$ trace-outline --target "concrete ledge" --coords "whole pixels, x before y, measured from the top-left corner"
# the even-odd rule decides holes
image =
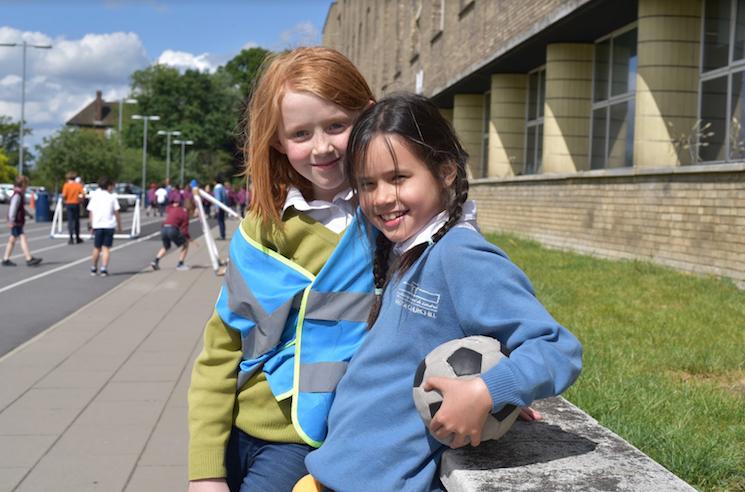
[[[499,441],[490,441],[478,447],[445,451],[441,464],[441,479],[448,492],[465,492],[506,490],[533,491],[631,491],[649,490],[694,492],[695,489],[618,436],[602,426],[594,419],[564,399],[557,397],[536,402],[533,406],[543,414],[544,420],[532,423],[516,422],[512,429]]]

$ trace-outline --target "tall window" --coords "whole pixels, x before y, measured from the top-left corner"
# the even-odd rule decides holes
[[[637,57],[637,33],[636,26],[625,28],[597,41],[595,45],[590,159],[591,169],[629,167],[633,165],[633,151]]]
[[[745,0],[706,0],[704,6],[702,56],[699,108],[699,124],[696,132],[699,160],[706,162],[719,162],[745,159]]]
[[[534,174],[540,172],[542,163],[543,143],[544,110],[545,94],[545,66],[537,69],[529,73],[528,78],[528,99],[526,121],[525,164],[523,174]]]

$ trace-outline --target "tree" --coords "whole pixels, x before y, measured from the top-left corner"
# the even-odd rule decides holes
[[[9,160],[9,164],[13,167],[17,169],[19,157],[19,144],[20,122],[13,122],[11,118],[4,115],[0,115],[0,147],[3,148]],[[34,160],[34,156],[24,144],[24,167],[27,167],[27,163]],[[31,129],[25,126],[24,129],[24,136],[31,135]]]
[[[48,188],[56,189],[58,184],[62,182],[67,171],[74,170],[87,182],[95,182],[102,176],[108,176],[114,179],[118,178],[120,171],[120,147],[116,139],[110,138],[99,132],[86,129],[76,129],[65,127],[55,134],[44,139],[37,162],[36,168],[39,177]]]
[[[122,182],[131,183],[140,186],[142,183],[142,147],[137,148],[124,148],[122,154],[122,166],[118,175],[118,181]],[[149,155],[147,161],[146,180],[146,184],[154,182],[159,183],[165,181],[165,171],[166,165],[164,159],[160,159]],[[172,173],[174,168],[173,165],[175,161],[172,161]]]
[[[166,157],[166,138],[157,135],[157,130],[178,130],[182,132],[182,137],[194,141],[192,149],[207,152],[223,151],[233,153],[236,147],[236,139],[239,116],[239,90],[232,86],[231,79],[225,74],[211,74],[188,69],[182,75],[176,69],[160,65],[156,65],[137,71],[132,76],[132,93],[136,95],[139,105],[138,111],[142,114],[161,116],[160,121],[150,122],[148,130],[148,150],[150,154],[160,157]],[[129,147],[142,147],[143,124],[130,124],[124,133],[125,144]]]
[[[233,84],[237,84],[239,87],[242,101],[246,101],[261,66],[266,58],[271,52],[259,47],[252,47],[254,48],[245,49],[229,61],[228,61],[224,67],[220,67],[217,72],[224,71],[229,75]]]
[[[2,147],[0,147],[0,182],[5,183],[9,183],[13,182],[17,173],[16,168],[10,165],[8,156],[7,155]]]

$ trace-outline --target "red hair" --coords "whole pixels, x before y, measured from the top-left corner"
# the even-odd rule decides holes
[[[248,137],[245,141],[246,172],[251,178],[254,187],[249,211],[257,214],[262,220],[277,223],[281,222],[281,212],[289,185],[297,187],[308,197],[312,184],[293,169],[286,156],[275,149],[272,144],[276,142],[280,122],[282,97],[287,89],[309,93],[326,100],[349,111],[362,111],[375,97],[362,75],[349,59],[337,51],[322,47],[303,47],[269,58],[264,63],[247,108],[247,131]]]

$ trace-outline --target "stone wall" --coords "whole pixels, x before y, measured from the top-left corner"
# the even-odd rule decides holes
[[[529,176],[498,180],[492,179],[477,180],[472,183],[469,196],[477,201],[479,222],[484,231],[502,231],[537,240],[546,245],[611,258],[646,259],[687,271],[729,277],[745,287],[745,165],[720,165],[650,170],[630,169],[627,173],[596,171],[560,176]]]
[[[590,0],[543,0],[535,2],[514,1],[452,0],[416,0],[412,2],[368,0],[337,0],[329,9],[323,33],[323,45],[337,49],[352,59],[362,72],[378,96],[398,90],[415,90],[416,73],[422,71],[422,93],[433,95],[469,73],[478,66],[551,24],[554,19],[583,5]]]

